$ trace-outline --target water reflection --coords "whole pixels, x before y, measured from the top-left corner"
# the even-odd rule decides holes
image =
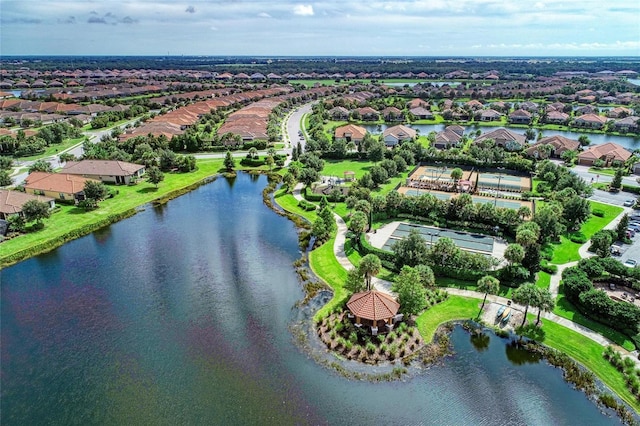
[[[505,345],[506,358],[514,365],[535,364],[539,363],[541,359],[541,355],[530,351],[525,348],[520,340],[513,339],[509,343]]]
[[[491,340],[489,334],[482,332],[470,332],[470,341],[473,346],[478,352],[482,352],[486,351],[489,347],[490,341]]]

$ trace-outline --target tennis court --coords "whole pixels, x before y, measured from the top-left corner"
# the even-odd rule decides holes
[[[478,174],[477,187],[480,190],[484,189],[493,190],[517,192],[531,191],[531,178],[527,176],[518,176],[500,173],[485,173],[483,172]]]
[[[408,236],[411,230],[418,231],[425,240],[428,245],[434,244],[441,238],[451,238],[458,247],[463,250],[489,255],[493,254],[494,238],[479,234],[473,234],[461,231],[457,231],[446,229],[401,222],[389,237],[381,249],[390,251],[395,243],[399,240]]]
[[[496,207],[507,208],[516,210],[523,206],[527,206],[532,212],[534,208],[532,201],[528,201],[513,199],[509,199],[490,197],[479,195],[471,195],[473,202],[482,204],[491,203]],[[398,188],[398,192],[408,196],[420,196],[428,193],[441,200],[447,200],[453,197],[459,196],[461,194],[420,189],[405,187]]]

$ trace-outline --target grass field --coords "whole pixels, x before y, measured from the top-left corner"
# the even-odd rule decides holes
[[[551,275],[545,272],[541,271],[538,272],[538,277],[536,282],[536,286],[543,289],[549,289],[551,277]]]
[[[588,239],[597,232],[602,229],[623,211],[623,207],[614,206],[593,201],[590,201],[591,206],[591,210],[598,209],[604,211],[604,217],[599,217],[592,214],[588,220],[583,224],[580,230]],[[551,262],[557,264],[561,264],[570,262],[580,260],[579,249],[582,244],[573,243],[566,235],[562,235],[560,244],[554,244],[554,253]]]
[[[439,325],[450,321],[470,319],[475,318],[479,311],[479,306],[480,300],[476,299],[466,298],[458,296],[449,296],[445,301],[432,307],[421,314],[417,317],[416,321],[419,331],[425,342],[431,342],[435,332]]]
[[[48,157],[55,155],[65,150],[81,143],[85,140],[85,136],[79,138],[69,139],[64,140],[61,144],[54,144],[47,147],[43,153],[38,154],[30,156],[22,157],[15,158],[16,161],[30,161]]]
[[[347,291],[343,286],[346,281],[347,276],[347,272],[338,262],[333,252],[333,246],[336,239],[332,238],[320,247],[312,251],[309,255],[309,261],[312,271],[333,289],[333,297],[327,304],[317,311],[313,318],[316,320],[320,319],[328,314],[335,308],[345,303],[348,295]]]
[[[198,170],[192,173],[178,174],[165,174],[165,180],[156,188],[151,183],[144,182],[131,186],[110,186],[119,192],[115,197],[102,201],[98,209],[91,211],[86,211],[75,206],[61,205],[50,218],[44,220],[45,227],[39,231],[25,234],[2,243],[2,251],[0,255],[0,265],[6,266],[7,259],[20,252],[32,250],[35,245],[54,245],[50,248],[57,246],[56,241],[60,240],[64,235],[92,224],[100,222],[113,215],[118,215],[145,204],[197,183],[210,176],[215,175],[219,172],[222,166],[222,159],[198,161]]]

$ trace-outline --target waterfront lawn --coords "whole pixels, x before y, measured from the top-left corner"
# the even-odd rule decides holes
[[[615,369],[602,355],[604,351],[604,347],[590,339],[579,334],[563,326],[548,320],[542,319],[543,328],[545,331],[545,339],[544,344],[565,353],[583,365],[591,371],[603,382],[625,401],[631,405],[636,411],[640,412],[640,403],[629,391],[624,381],[622,374]],[[535,315],[529,315],[529,320],[535,322]]]
[[[314,320],[318,321],[346,302],[348,292],[343,286],[347,278],[347,271],[340,265],[333,252],[333,246],[336,239],[333,237],[321,246],[312,251],[309,255],[309,264],[314,273],[326,283],[333,291],[333,296],[331,300],[314,314]]]
[[[67,241],[85,234],[99,228],[98,224],[102,223],[107,226],[109,218],[123,215],[137,207],[156,200],[170,197],[174,193],[199,182],[205,178],[217,174],[222,166],[223,159],[198,160],[198,170],[191,173],[165,174],[165,178],[158,188],[144,181],[132,186],[109,186],[119,192],[115,197],[101,202],[98,209],[91,211],[86,211],[75,206],[63,205],[48,219],[44,221],[45,227],[41,230],[16,237],[2,243],[2,248],[0,256],[0,266],[4,267],[30,256],[47,251],[62,244]],[[81,231],[94,225],[98,226],[86,232]]]
[[[581,227],[580,232],[589,240],[591,236],[603,228],[614,219],[623,211],[623,207],[614,206],[593,201],[590,201],[592,211],[596,209],[601,209],[604,213],[604,217],[599,217],[592,214],[586,222]],[[561,264],[581,260],[578,250],[582,244],[572,242],[567,236],[563,235],[559,244],[554,244],[554,253],[551,262],[557,264]]]
[[[433,337],[438,326],[444,323],[456,320],[463,320],[475,318],[479,310],[480,299],[468,298],[450,295],[445,301],[434,306],[421,313],[416,319],[417,327],[426,344],[433,340]]]
[[[589,318],[580,313],[576,308],[564,295],[562,291],[563,289],[561,284],[560,293],[556,301],[553,313],[559,316],[586,327],[600,334],[613,342],[629,351],[633,351],[636,347],[629,337],[615,330]]]
[[[283,189],[279,189],[274,195],[275,201],[285,210],[289,212],[300,216],[304,218],[311,223],[315,222],[318,216],[316,211],[307,211],[303,209],[298,206],[298,200],[291,194],[286,194]]]

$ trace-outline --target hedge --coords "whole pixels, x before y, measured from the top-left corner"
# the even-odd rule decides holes
[[[317,206],[305,200],[299,200],[298,205],[300,207],[306,211],[312,211],[316,210]]]

